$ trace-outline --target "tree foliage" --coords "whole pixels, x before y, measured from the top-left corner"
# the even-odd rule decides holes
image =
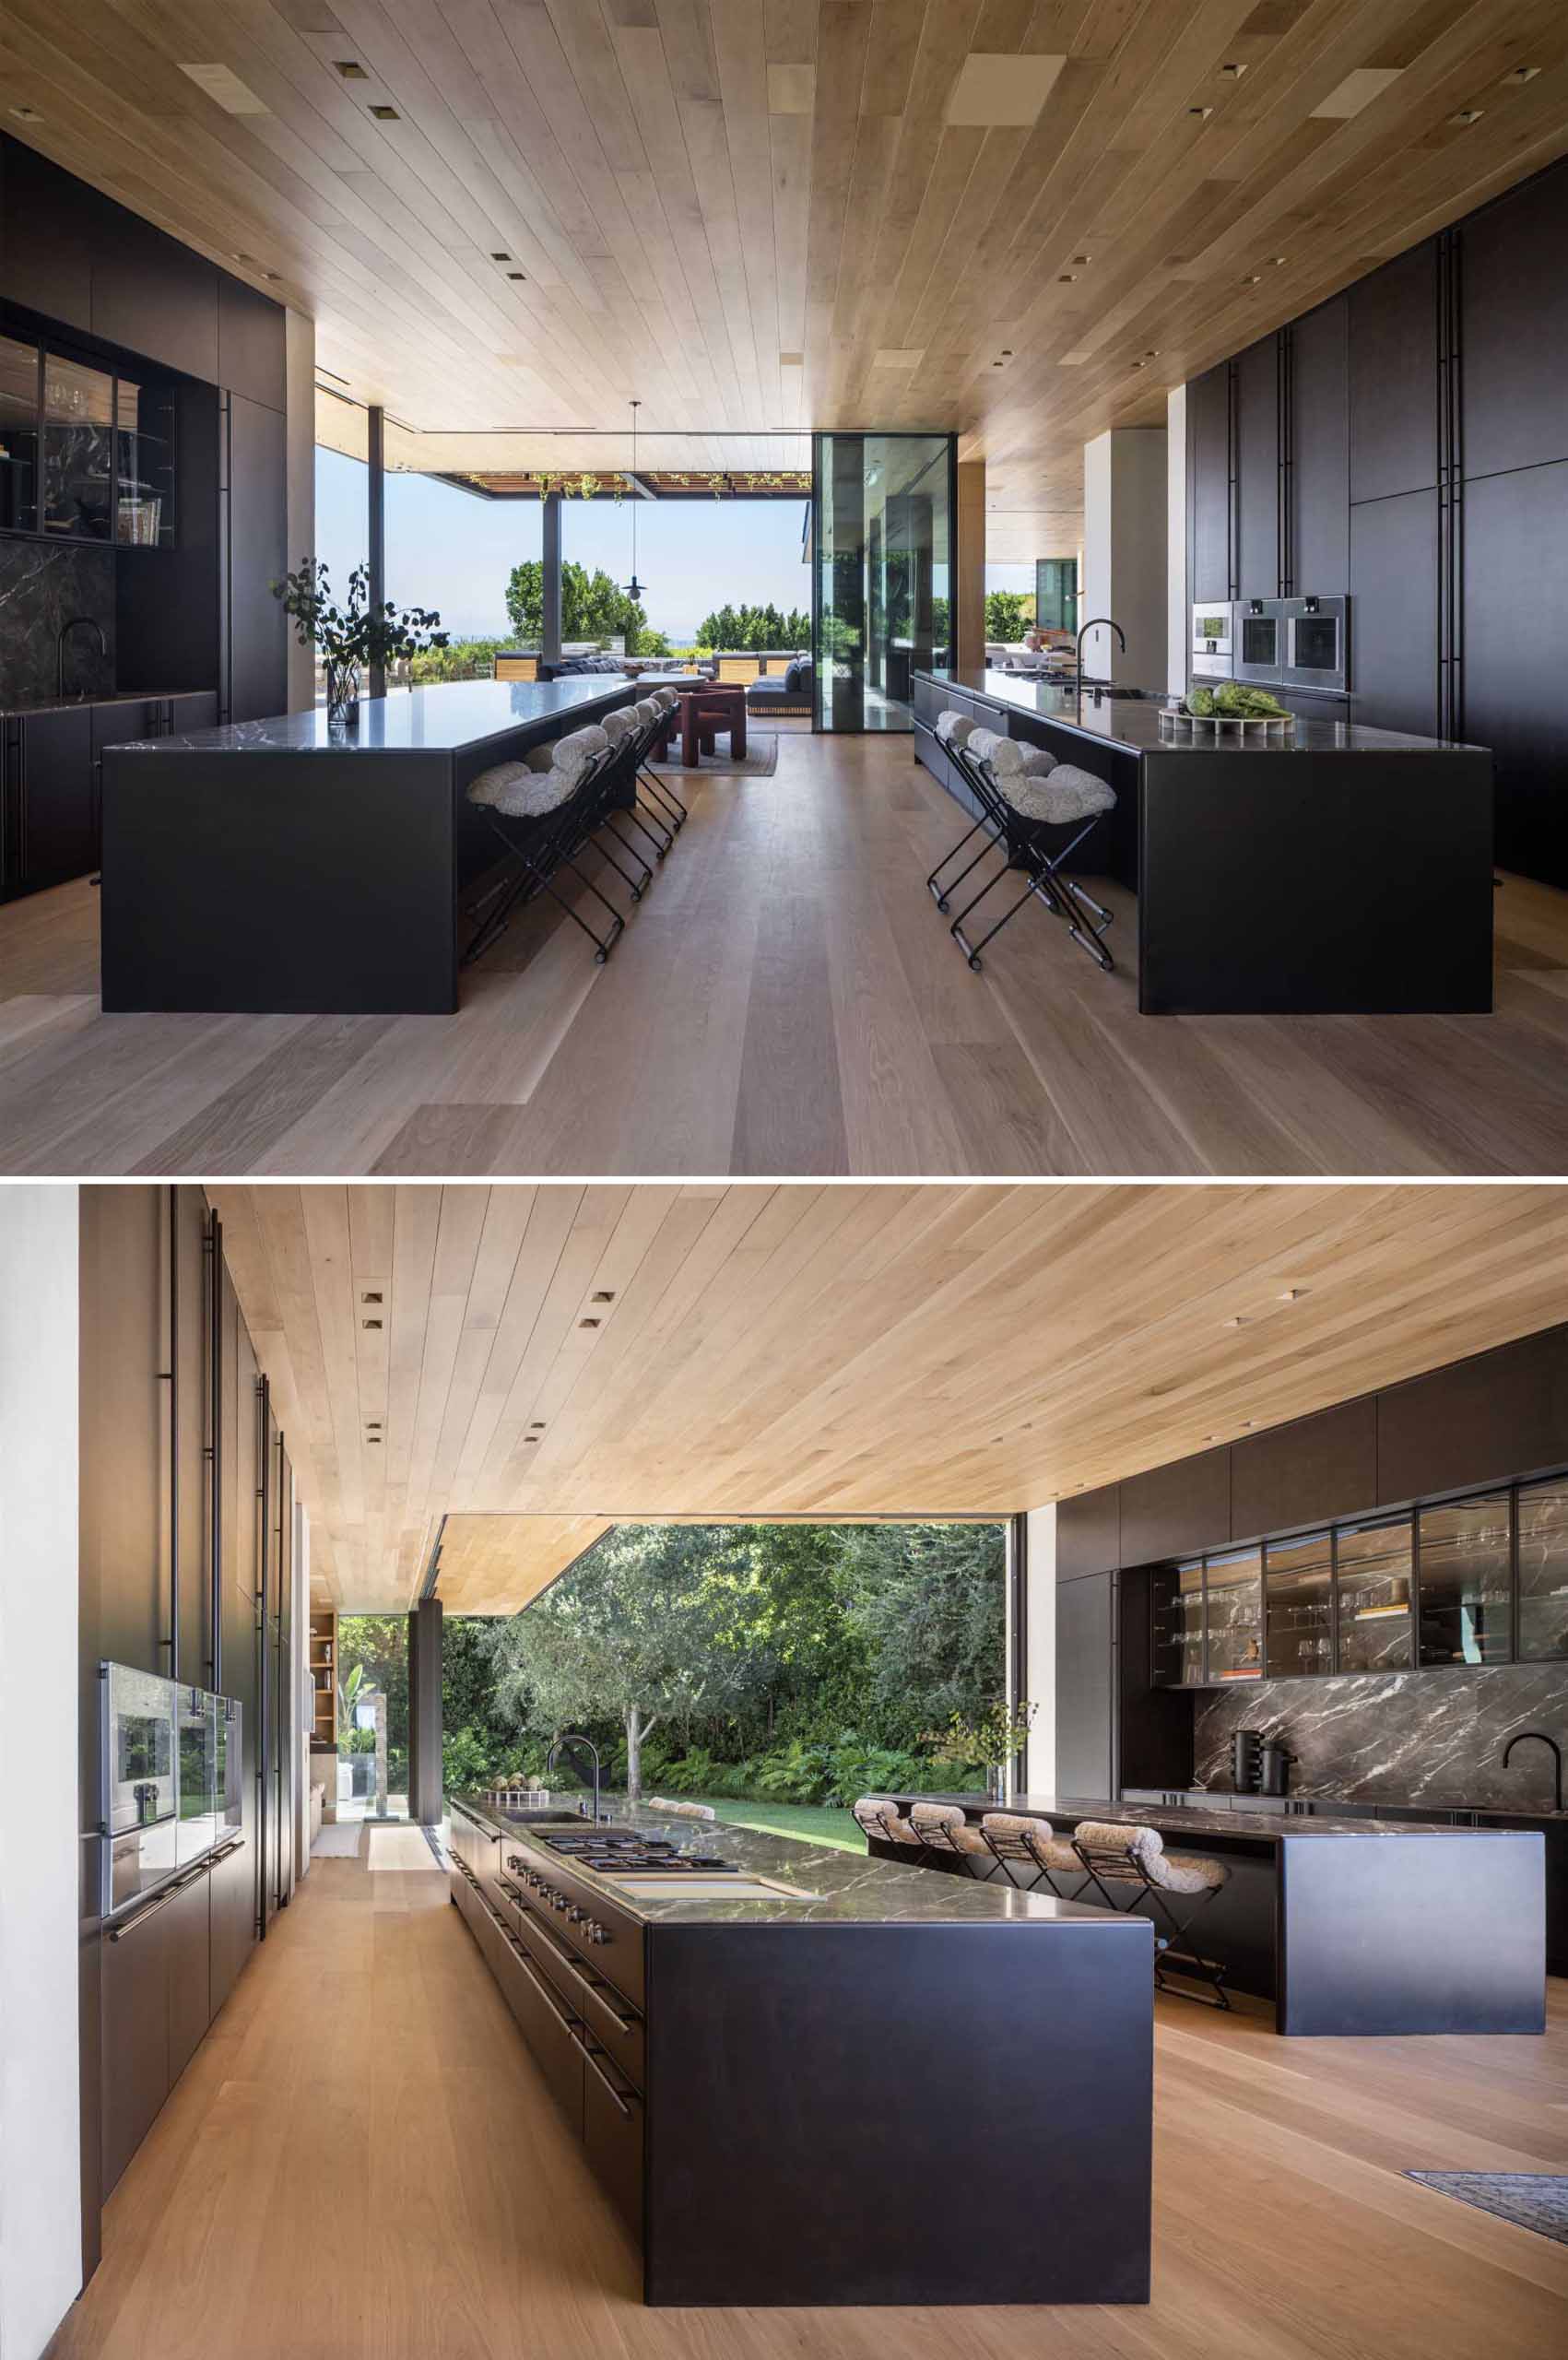
[[[622,635],[628,655],[651,655],[664,652],[664,635],[650,631],[643,607],[598,567],[591,576],[582,564],[567,560],[562,566],[561,636],[565,641],[605,640]],[[543,561],[530,559],[513,568],[506,588],[506,608],[518,638],[526,643],[538,643],[543,634]]]
[[[937,1764],[935,1738],[958,1714],[975,1718],[1000,1699],[1004,1686],[1004,1541],[1000,1526],[619,1527],[528,1610],[502,1623],[446,1622],[444,1678],[448,1781],[467,1784],[541,1767],[549,1738],[570,1725],[584,1729],[635,1793],[641,1770],[673,1790],[831,1801],[875,1786],[952,1784],[952,1764]]]
[[[698,628],[696,643],[699,647],[720,652],[806,651],[811,646],[811,621],[808,614],[797,609],[785,613],[771,602],[761,606],[725,604],[709,614]]]
[[[1007,643],[1017,643],[1035,620],[1035,600],[1033,596],[1004,590],[996,590],[987,594],[984,600],[984,631],[987,639]]]

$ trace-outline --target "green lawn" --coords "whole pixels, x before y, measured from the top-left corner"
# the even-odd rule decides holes
[[[722,1823],[818,1843],[863,1855],[867,1843],[851,1811],[841,1807],[804,1806],[705,1798]]]

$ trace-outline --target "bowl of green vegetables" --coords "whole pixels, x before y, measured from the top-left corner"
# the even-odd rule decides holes
[[[1223,738],[1270,738],[1282,740],[1293,735],[1293,718],[1267,690],[1239,682],[1221,682],[1213,687],[1194,683],[1181,704],[1161,714],[1162,734],[1173,737]]]

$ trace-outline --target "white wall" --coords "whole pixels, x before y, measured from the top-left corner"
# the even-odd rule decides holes
[[[1167,663],[1165,685],[1170,693],[1184,695],[1186,688],[1190,620],[1186,587],[1186,385],[1171,388],[1167,405]]]
[[[1161,686],[1167,671],[1167,435],[1164,428],[1111,430],[1084,445],[1085,588],[1079,620],[1101,615],[1114,618],[1126,634],[1125,653],[1108,631],[1094,631],[1085,644],[1086,669],[1132,685]]]
[[[315,411],[314,370],[315,333],[312,320],[290,309],[286,312],[286,466],[287,566],[291,572],[315,552]],[[288,665],[289,711],[309,711],[314,703],[314,650],[299,646],[294,628],[290,623]]]
[[[1027,1513],[1026,1645],[1027,1694],[1037,1709],[1031,1729],[1028,1753],[1028,1789],[1035,1793],[1052,1793],[1055,1786],[1055,1644],[1056,1507],[1054,1504]]]
[[[0,2353],[6,2360],[37,2360],[80,2288],[81,2248],[78,2045],[77,1590],[78,1256],[77,1190],[70,1186],[21,1186],[0,1188]]]

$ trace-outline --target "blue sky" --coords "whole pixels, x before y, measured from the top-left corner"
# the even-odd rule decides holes
[[[690,640],[705,614],[727,600],[810,610],[810,577],[800,558],[805,503],[789,500],[735,503],[711,501],[638,504],[637,575],[648,586],[645,605],[651,624],[676,640]],[[503,593],[513,565],[540,553],[541,527],[536,502],[485,502],[428,478],[389,474],[386,499],[386,595],[398,604],[434,607],[454,636],[503,636],[509,631]],[[316,453],[317,549],[340,591],[352,566],[365,557],[366,470],[363,464],[318,446]],[[631,503],[604,499],[563,504],[563,553],[591,571],[597,565],[623,584],[631,575]]]

